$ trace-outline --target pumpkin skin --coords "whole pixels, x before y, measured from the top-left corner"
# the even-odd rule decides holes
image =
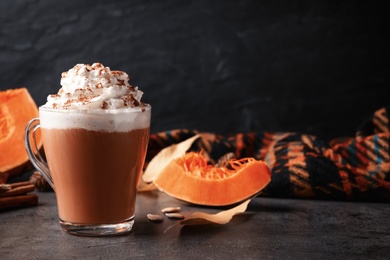
[[[171,161],[162,171],[157,177],[154,182],[155,186],[161,191],[177,199],[194,204],[208,206],[225,206],[235,204],[255,195],[261,191],[271,180],[271,173],[267,164],[262,161],[259,161],[252,158],[245,158],[240,160],[242,164],[235,169],[229,171],[230,175],[222,177],[202,176],[196,173],[194,175],[195,170],[189,168],[185,161],[176,159]],[[216,169],[217,167],[203,165],[205,172],[213,171],[212,168]],[[192,153],[188,153],[187,158],[194,155]],[[225,167],[218,167],[220,169]],[[244,161],[248,162],[242,163]]]
[[[11,89],[4,91],[0,91],[0,173],[6,173],[11,175],[20,173],[25,168],[29,162],[29,159],[24,144],[24,132],[26,125],[31,118],[38,117],[38,107],[30,95],[26,88],[18,88],[16,89]],[[37,144],[40,149],[42,146],[42,142],[40,134],[40,131],[37,131]]]

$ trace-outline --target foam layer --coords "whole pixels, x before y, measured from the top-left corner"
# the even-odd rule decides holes
[[[42,128],[51,129],[75,129],[80,128],[92,131],[121,132],[126,132],[137,129],[150,128],[151,109],[150,105],[146,105],[143,107],[129,108],[106,110],[101,109],[97,110],[62,110],[43,107],[39,107],[40,123]]]

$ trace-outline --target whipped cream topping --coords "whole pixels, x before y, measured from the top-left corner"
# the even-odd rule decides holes
[[[91,65],[87,64],[78,64],[66,72],[62,72],[61,83],[61,87],[57,94],[48,95],[47,102],[44,107],[75,110],[113,109],[143,107],[146,105],[141,102],[143,93],[138,87],[134,87],[129,84],[129,75],[122,71],[112,70],[100,63],[95,63]]]

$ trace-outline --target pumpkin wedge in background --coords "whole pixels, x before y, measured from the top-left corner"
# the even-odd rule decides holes
[[[11,89],[4,91],[0,91],[0,173],[11,175],[20,173],[29,164],[29,159],[24,144],[24,133],[25,127],[29,120],[35,117],[38,117],[38,108],[31,96],[26,88],[19,88],[15,89]],[[40,131],[37,131],[38,148],[42,148],[42,141],[40,135]]]
[[[226,206],[240,202],[257,194],[271,181],[271,173],[267,164],[262,161],[259,161],[253,158],[231,159],[225,163],[225,167],[217,167],[208,164],[207,159],[200,153],[190,152],[182,156],[171,161],[160,173],[154,181],[155,186],[161,191],[175,198],[194,204],[208,206]]]

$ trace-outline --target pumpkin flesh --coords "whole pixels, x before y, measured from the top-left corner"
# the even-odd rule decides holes
[[[29,160],[27,153],[24,146],[24,129],[29,120],[35,117],[38,117],[38,107],[30,95],[26,88],[19,88],[15,89],[11,89],[4,91],[0,91],[0,173],[7,173],[14,174],[19,173]],[[37,139],[38,137],[37,143],[40,148],[43,144],[38,130]]]
[[[157,177],[154,182],[155,185],[158,189],[175,198],[195,204],[209,206],[224,206],[234,204],[242,201],[260,192],[271,180],[271,174],[269,168],[264,162],[256,160],[253,158],[246,158],[239,160],[229,160],[229,167],[216,167],[207,164],[206,159],[199,154],[195,153],[187,153],[184,157],[173,160],[167,165]]]

